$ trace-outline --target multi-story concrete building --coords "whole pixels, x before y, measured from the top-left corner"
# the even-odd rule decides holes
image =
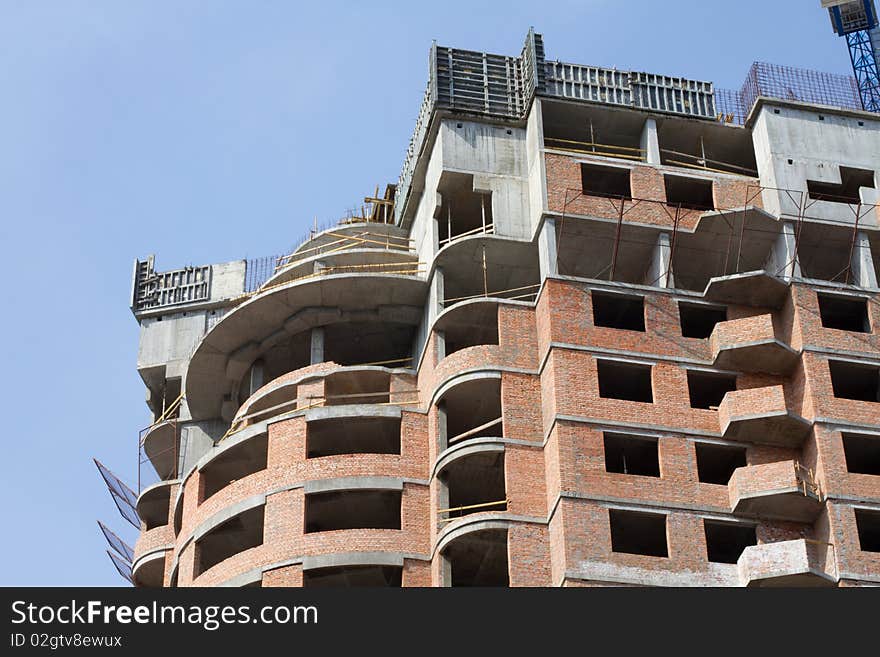
[[[863,585],[880,583],[880,311],[877,276],[880,265],[880,116],[862,111],[849,80],[757,65],[740,93],[721,92],[708,82],[546,61],[541,37],[531,31],[519,58],[433,46],[428,89],[399,182],[369,201],[369,212],[312,234],[263,273],[258,262],[236,262],[157,273],[152,258],[136,264],[131,305],[142,330],[138,363],[155,423],[141,433],[142,468],[158,473],[157,483],[139,486],[136,508],[142,524],[131,571],[139,586],[496,585],[529,586],[630,585]],[[795,77],[804,84],[780,95],[772,76]]]

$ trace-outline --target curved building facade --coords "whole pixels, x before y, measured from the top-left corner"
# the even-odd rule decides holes
[[[371,212],[311,233],[295,251],[269,263],[242,261],[157,273],[152,257],[135,265],[132,307],[141,329],[138,363],[154,422],[140,437],[142,477],[136,508],[142,526],[131,569],[136,586],[666,586],[867,585],[880,583],[880,310],[876,272],[880,266],[880,121],[875,114],[759,97],[742,126],[717,112],[712,84],[544,61],[541,37],[530,32],[520,58],[432,47],[430,84],[400,181],[370,203]],[[472,62],[482,61],[480,95],[466,84]]]

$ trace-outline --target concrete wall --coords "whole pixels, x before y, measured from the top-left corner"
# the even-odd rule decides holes
[[[874,171],[875,189],[861,188],[862,203],[876,204],[880,198],[876,190],[880,187],[880,121],[847,115],[831,110],[798,108],[782,103],[764,102],[754,122],[753,135],[757,163],[762,186],[788,190],[807,191],[807,180],[835,183],[840,183],[839,165]],[[829,221],[854,222],[854,212],[845,205],[821,201],[812,204],[807,213],[810,218]],[[784,194],[767,190],[764,195],[766,209],[774,214],[784,213],[797,216],[797,205]],[[877,212],[870,212],[860,223],[877,226]]]
[[[438,139],[441,145],[442,168],[447,170],[474,174],[474,188],[492,191],[492,215],[496,234],[512,237],[531,238],[528,222],[529,210],[529,192],[527,176],[528,160],[526,153],[526,129],[516,128],[464,121],[445,120],[441,123]],[[426,198],[431,187],[429,183],[426,187]]]

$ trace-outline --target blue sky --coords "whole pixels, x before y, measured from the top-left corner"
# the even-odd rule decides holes
[[[249,2],[0,0],[0,235],[3,290],[0,353],[2,364],[4,540],[0,544],[0,585],[117,585],[121,582],[108,560],[94,519],[101,518],[133,543],[134,533],[118,515],[90,460],[95,455],[131,482],[136,481],[137,431],[149,422],[143,388],[135,368],[138,328],[127,306],[133,258],[156,252],[158,269],[274,254],[285,251],[317,216],[322,221],[341,215],[379,184],[396,181],[427,78],[427,54],[432,38],[445,45],[517,55],[529,25],[544,35],[547,58],[713,80],[719,87],[739,87],[753,59],[848,74],[849,57],[816,0],[750,0],[739,2],[568,0],[497,3],[449,0],[432,3]]]

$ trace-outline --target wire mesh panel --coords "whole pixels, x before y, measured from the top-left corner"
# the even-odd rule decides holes
[[[763,96],[842,108],[861,110],[862,106],[856,81],[852,76],[821,72],[795,67],[776,65],[763,62],[754,62],[741,90],[741,95],[744,107],[751,108],[758,97]]]
[[[132,565],[130,562],[123,560],[120,556],[109,550],[106,551],[111,561],[120,575],[130,583],[133,584],[132,573]]]
[[[140,529],[140,520],[136,510],[137,496],[132,489],[123,482],[105,466],[96,459],[93,459],[121,515],[136,528]]]
[[[98,525],[111,548],[130,562],[133,561],[134,553],[132,548],[124,541],[120,538],[105,525],[101,521],[97,521]]]

